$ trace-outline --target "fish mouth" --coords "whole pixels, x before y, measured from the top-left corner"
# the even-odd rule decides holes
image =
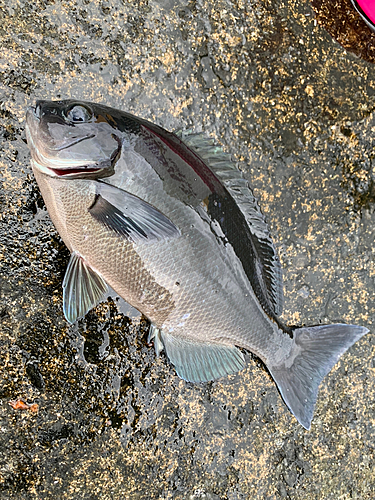
[[[75,146],[87,140],[95,138],[95,134],[91,133],[78,137],[72,138],[69,142],[65,143],[58,147],[50,148],[44,146],[44,142],[40,135],[41,118],[40,113],[40,108],[37,104],[36,106],[29,106],[26,113],[26,134],[27,142],[31,152],[32,162],[38,169],[51,176],[60,177],[75,178],[98,177],[98,172],[107,171],[109,172],[103,176],[111,175],[109,171],[113,172],[114,166],[121,154],[122,144],[121,140],[113,134],[113,138],[117,141],[118,146],[114,151],[110,158],[100,161],[99,163],[94,161],[81,163],[82,160],[66,159],[61,159],[55,154]]]
[[[95,173],[102,170],[104,168],[100,167],[91,167],[83,166],[83,167],[72,169],[71,168],[67,169],[59,169],[49,168],[49,170],[53,172],[57,177],[68,177],[73,176],[77,179],[77,174],[88,174]]]

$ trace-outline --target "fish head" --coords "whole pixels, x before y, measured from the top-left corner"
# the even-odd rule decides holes
[[[41,101],[36,102],[36,106],[28,108],[26,116],[26,136],[31,153],[33,166],[44,173],[53,177],[76,178],[89,178],[108,177],[114,173],[114,166],[121,153],[122,143],[122,136],[109,112],[110,108],[86,102],[72,100],[54,101]]]

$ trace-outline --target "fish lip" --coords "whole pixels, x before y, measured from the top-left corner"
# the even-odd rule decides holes
[[[61,168],[57,169],[50,168],[49,170],[51,170],[56,176],[57,177],[65,177],[70,178],[68,177],[79,178],[76,176],[80,175],[84,176],[81,178],[85,178],[88,174],[92,174],[97,172],[104,169],[101,167],[90,166],[84,165],[84,166],[73,169],[72,168],[68,169]]]

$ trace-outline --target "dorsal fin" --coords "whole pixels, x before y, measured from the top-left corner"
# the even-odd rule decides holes
[[[216,145],[213,140],[200,134],[178,131],[176,135],[181,138],[184,142],[200,156],[212,171],[221,181],[233,198],[243,214],[249,227],[257,259],[255,267],[262,290],[268,304],[275,315],[279,316],[282,312],[284,298],[283,293],[283,283],[281,266],[276,248],[272,240],[266,220],[246,180],[238,169],[235,163],[231,161],[231,156],[223,151],[221,147]]]

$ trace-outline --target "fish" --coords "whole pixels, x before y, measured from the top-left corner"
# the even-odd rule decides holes
[[[305,429],[310,430],[320,384],[344,352],[369,331],[364,326],[337,324],[298,327],[286,325],[281,318],[284,298],[281,263],[266,220],[248,182],[227,153],[211,139],[191,132],[170,132],[155,124],[126,112],[95,103],[70,99],[55,101],[39,101],[26,112],[26,133],[34,175],[53,223],[71,254],[63,281],[63,309],[66,320],[71,324],[83,317],[104,298],[109,287],[151,321],[149,340],[153,342],[157,355],[163,350],[179,376],[186,381],[195,383],[208,382],[245,369],[244,349],[261,358],[272,377],[287,407]]]

